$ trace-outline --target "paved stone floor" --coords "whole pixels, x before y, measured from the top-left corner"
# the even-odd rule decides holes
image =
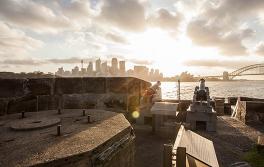
[[[218,117],[217,126],[217,132],[207,133],[209,132],[196,132],[201,135],[213,141],[217,156],[220,167],[227,167],[231,164],[238,161],[242,161],[242,158],[245,152],[247,151],[256,143],[258,135],[264,134],[264,125],[262,124],[248,126],[243,123],[228,116],[222,116]],[[162,167],[162,160],[163,144],[170,143],[174,143],[173,139],[164,138],[151,133],[151,127],[146,125],[133,125],[136,133],[136,158],[135,156],[136,163],[135,167]]]
[[[257,124],[249,126],[246,125],[240,121],[239,121],[228,116],[220,116],[222,117],[218,117],[217,126],[217,131],[216,133],[212,133],[198,132],[198,133],[207,138],[213,141],[220,166],[226,167],[235,162],[239,161],[243,161],[243,159],[244,153],[248,151],[257,141],[257,137],[262,134],[264,134],[264,125],[262,124]]]
[[[135,167],[162,167],[163,148],[163,144],[168,143],[172,143],[170,142],[174,141],[167,138],[165,138],[152,134],[151,129],[151,127],[146,125],[136,125],[132,126],[134,127],[136,134],[136,146]]]

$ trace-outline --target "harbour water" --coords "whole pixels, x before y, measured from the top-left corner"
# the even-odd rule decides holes
[[[206,82],[206,86],[209,87],[211,97],[219,97],[244,96],[258,98],[264,98],[264,81],[231,81],[227,82]],[[162,98],[165,99],[177,99],[178,83],[176,82],[162,82],[161,89],[162,87]],[[181,82],[181,99],[188,99],[188,100],[192,99],[194,88],[199,84],[196,82]]]

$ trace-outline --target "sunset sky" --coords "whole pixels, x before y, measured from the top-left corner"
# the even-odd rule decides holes
[[[220,74],[225,70],[230,72],[242,66],[264,62],[264,0],[0,0],[0,71],[28,72],[33,71],[55,72],[57,68],[63,66],[67,71],[76,65],[80,66],[80,62],[83,58],[85,63],[98,58],[109,61],[113,56],[121,60],[126,60],[128,68],[135,64],[140,65],[146,65],[151,68],[159,68],[167,76],[172,76],[183,71],[188,71],[197,75],[203,75]]]

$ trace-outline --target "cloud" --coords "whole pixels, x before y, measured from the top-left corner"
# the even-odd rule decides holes
[[[205,15],[212,18],[213,19],[217,22],[221,20],[222,23],[230,24],[233,25],[238,22],[242,20],[242,18],[247,18],[250,16],[256,17],[256,15],[262,13],[264,9],[264,1],[262,0],[222,0],[215,4],[210,6],[209,7],[205,12]]]
[[[261,44],[260,42],[256,48],[255,53],[260,56],[264,56],[264,44],[262,41]]]
[[[253,30],[248,29],[242,30],[237,30],[237,32],[228,31],[230,32],[223,31],[223,29],[224,28],[213,25],[208,24],[208,22],[204,20],[195,20],[191,22],[190,22],[187,28],[187,33],[189,37],[191,37],[192,40],[195,44],[203,46],[214,47],[218,48],[223,55],[239,56],[246,55],[247,53],[247,48],[243,45],[242,41],[246,38],[247,38],[251,35]]]
[[[146,25],[145,16],[145,10],[143,4],[141,3],[137,0],[104,0],[103,4],[101,8],[101,12],[99,18],[103,21],[111,24],[119,28],[130,31],[142,31],[144,30]]]
[[[207,0],[202,4],[198,14],[190,21],[187,27],[187,32],[188,36],[192,39],[195,44],[202,46],[213,47],[218,48],[221,54],[228,56],[237,56],[248,55],[250,54],[249,43],[245,42],[245,40],[250,40],[256,35],[260,35],[261,32],[255,30],[257,26],[252,26],[254,21],[254,24],[260,24],[255,22],[260,14],[264,11],[264,0],[254,0],[250,1],[246,0],[231,0],[211,1]]]
[[[94,58],[87,59],[83,58],[75,57],[70,57],[72,58],[57,59],[47,59],[46,61],[47,63],[60,64],[72,64],[81,63],[82,60],[86,62],[93,61],[96,59]]]
[[[127,44],[128,42],[125,38],[119,35],[111,33],[107,33],[105,37],[110,40],[117,43]]]
[[[152,65],[153,63],[153,61],[152,60],[148,60],[133,58],[128,58],[122,55],[107,55],[107,58],[110,59],[115,58],[123,60],[134,64],[141,65]]]
[[[6,21],[15,25],[24,27],[39,32],[44,31],[48,31],[53,32],[58,30],[59,29],[64,29],[70,27],[71,25],[70,21],[64,16],[54,12],[54,11],[47,7],[41,4],[34,1],[24,0],[17,1],[13,0],[9,0],[7,1],[0,1],[0,17]]]
[[[20,65],[33,66],[40,65],[43,63],[40,61],[38,61],[30,59],[17,59],[11,60],[13,59],[6,59],[8,60],[4,60],[0,62],[1,64],[10,65]]]
[[[210,59],[212,60],[189,60],[184,62],[184,65],[188,66],[199,67],[207,67],[205,68],[211,67],[218,68],[216,67],[224,68],[235,69],[237,68],[259,63],[258,61],[244,60],[214,60]],[[237,67],[238,66],[240,67]]]
[[[30,65],[30,63],[34,64],[35,65],[41,65],[53,63],[54,64],[74,64],[81,63],[82,59],[84,62],[88,62],[93,61],[94,63],[96,59],[99,59],[95,57],[93,58],[86,58],[76,57],[72,57],[70,58],[63,58],[59,59],[53,58],[55,59],[37,60],[6,60],[2,62],[5,62],[7,64],[26,65]],[[119,61],[122,60],[124,60],[128,62],[140,65],[150,65],[154,62],[147,60],[133,59],[129,59],[125,58],[122,56],[110,56],[110,55],[106,57],[110,60],[115,57],[119,59]]]
[[[62,0],[60,4],[62,9],[63,14],[68,17],[74,19],[87,19],[90,15],[91,17],[92,12],[89,1],[85,0],[72,0],[68,3],[62,3]]]
[[[170,30],[177,30],[182,19],[182,15],[178,13],[176,14],[174,14],[165,9],[159,9],[156,14],[158,15],[154,16],[150,16],[152,17],[148,18],[148,21],[151,26],[155,26],[159,27],[163,29]]]
[[[28,51],[33,50],[39,48],[43,45],[43,42],[35,39],[26,35],[23,31],[17,29],[11,28],[7,25],[1,22],[0,23],[0,56],[8,57],[13,56],[16,54],[15,56],[21,56]]]
[[[128,61],[135,64],[140,65],[152,65],[153,63],[153,61],[149,60],[134,59],[127,59],[127,61]]]

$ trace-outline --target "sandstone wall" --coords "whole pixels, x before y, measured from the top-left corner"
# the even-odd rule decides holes
[[[255,101],[252,99],[249,100],[251,101],[246,101],[238,100],[235,109],[235,114],[234,116],[238,119],[247,124],[247,123],[262,122],[264,123],[264,102],[262,101]],[[257,100],[259,100],[258,98]]]
[[[136,78],[128,77],[86,77],[82,78],[47,78],[25,79],[0,79],[0,115],[15,113],[23,111],[33,111],[54,109],[63,108],[67,109],[76,108],[114,108],[121,112],[132,111],[139,106],[139,101],[144,90],[151,85],[150,83]]]

